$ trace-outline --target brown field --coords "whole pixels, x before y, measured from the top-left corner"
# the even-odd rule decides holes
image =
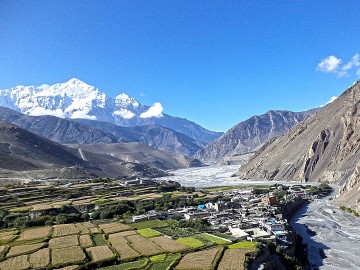
[[[72,246],[76,246],[79,245],[78,236],[76,235],[68,235],[70,236],[65,236],[51,239],[49,242],[49,247],[52,249],[58,249]]]
[[[125,238],[129,241],[130,246],[143,255],[148,256],[157,254],[162,253],[165,251],[157,245],[146,238],[143,237],[139,235],[131,235]]]
[[[9,242],[13,240],[17,237],[17,231],[13,230],[13,231],[0,232],[0,241],[5,242]]]
[[[52,261],[52,265],[56,265],[73,264],[80,263],[84,262],[84,261],[86,257],[82,249],[78,246],[71,246],[73,247],[69,247],[60,249],[56,249],[52,250],[51,254]]]
[[[112,234],[109,235],[109,239],[111,238],[124,237],[132,235],[136,235],[137,234],[135,230],[131,230],[129,231],[125,231]]]
[[[112,252],[108,246],[98,246],[94,247],[91,247],[86,249],[87,253],[90,254],[91,257],[93,262],[97,262],[104,261],[111,259],[115,257],[114,253]]]
[[[42,249],[41,249],[36,252],[29,255],[29,263],[31,264],[32,268],[43,268],[50,264],[50,249],[48,248],[44,248]]]
[[[140,254],[128,245],[128,241],[123,237],[118,237],[114,238],[114,237],[110,239],[109,240],[109,241],[114,249],[119,253],[120,257],[120,259],[124,260],[125,259],[135,258],[140,256]]]
[[[244,269],[245,254],[249,252],[254,251],[254,249],[226,249],[218,267],[218,270],[240,270]]]
[[[59,225],[54,225],[53,228],[54,229],[53,232],[52,237],[64,236],[68,235],[77,234],[81,231],[74,225],[76,224],[63,224]]]
[[[128,226],[121,223],[110,223],[106,224],[100,224],[99,227],[103,230],[105,234],[108,234],[117,232],[124,231],[132,229],[132,228]]]
[[[0,238],[1,243],[2,242],[6,242],[5,243],[13,241],[17,236],[18,235],[6,235],[8,236],[4,236]]]
[[[71,201],[65,200],[64,201],[60,201],[54,202],[51,204],[53,208],[61,208],[61,206],[69,204],[71,204]]]
[[[91,236],[87,234],[83,235],[82,235],[79,237],[80,245],[84,248],[92,247],[93,246],[93,242]]]
[[[79,225],[86,228],[90,228],[97,227],[95,225],[88,221],[89,222],[76,223],[76,225]]]
[[[202,270],[206,270],[211,269],[212,265],[213,262],[219,250],[218,246],[217,248],[215,248],[209,249],[187,254],[182,258],[180,262],[176,267],[175,269],[185,269]]]
[[[90,235],[91,234],[95,234],[100,233],[100,229],[96,227],[92,227],[94,228],[89,228]]]
[[[49,210],[53,208],[52,205],[48,204],[35,204],[30,206],[34,207],[32,209],[32,211],[38,211]]]
[[[41,248],[46,244],[44,243],[39,243],[37,244],[22,245],[16,246],[11,247],[9,251],[6,256],[6,257],[10,257],[18,255],[25,254],[35,251],[39,250]]]
[[[27,260],[27,255],[20,255],[22,256],[13,257],[6,260],[2,262],[0,262],[0,269],[3,270],[18,270],[29,269],[30,265]]]
[[[71,202],[66,200],[64,201],[58,201],[50,203],[42,203],[31,205],[32,207],[32,211],[39,211],[48,210],[56,208],[61,208],[62,205],[70,204]]]
[[[183,244],[177,242],[169,238],[161,236],[157,237],[153,237],[148,240],[152,241],[159,246],[165,250],[169,252],[175,253],[176,252],[183,251],[189,249],[189,247]]]
[[[5,246],[0,246],[0,254],[4,252],[5,248]]]
[[[82,234],[88,234],[90,233],[90,229],[92,228],[96,228],[97,229],[92,223],[88,222],[84,222],[82,223],[78,223],[74,224],[77,229],[79,229],[81,235]]]
[[[42,227],[27,229],[22,232],[17,240],[18,241],[25,240],[29,240],[43,238],[48,238],[51,233],[52,227],[46,226],[48,227]]]
[[[88,205],[92,204],[95,199],[96,201],[96,198],[94,197],[85,199],[77,200],[76,200],[72,202],[72,205],[80,206],[81,205]]]

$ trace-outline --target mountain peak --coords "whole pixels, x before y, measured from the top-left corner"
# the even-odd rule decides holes
[[[72,84],[86,84],[86,83],[77,78],[73,77],[75,78],[71,78],[68,82],[67,80],[67,83]]]
[[[131,97],[124,93],[122,93],[115,97],[115,103],[120,105],[122,107],[127,107],[131,105],[135,107],[139,106],[140,104],[136,99]]]

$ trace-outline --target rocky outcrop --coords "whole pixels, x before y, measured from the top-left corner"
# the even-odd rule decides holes
[[[260,116],[254,116],[236,125],[219,138],[210,143],[204,148],[198,151],[194,156],[196,158],[204,162],[210,163],[218,161],[225,158],[233,157],[252,152],[257,149],[270,139],[287,131],[292,127],[305,119],[317,111],[317,109],[309,110],[310,111],[300,112],[280,111],[272,110]]]
[[[242,166],[238,174],[242,178],[262,178],[284,180],[313,181],[328,181],[343,185],[342,192],[343,193],[340,197],[351,191],[353,195],[360,194],[360,191],[356,191],[358,175],[357,171],[360,155],[360,80],[333,102],[324,107],[322,110],[295,126],[286,133],[275,138],[264,145],[252,158],[246,165]],[[344,204],[351,203],[349,199],[344,201]]]

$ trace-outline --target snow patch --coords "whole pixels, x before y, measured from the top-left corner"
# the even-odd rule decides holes
[[[337,99],[337,97],[336,96],[332,96],[331,98],[327,103],[327,104],[331,103]]]

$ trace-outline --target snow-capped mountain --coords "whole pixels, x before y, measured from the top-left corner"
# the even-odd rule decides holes
[[[138,126],[142,125],[155,124],[164,126],[186,135],[198,141],[209,142],[219,137],[222,133],[210,131],[203,128],[195,123],[188,120],[163,114],[163,109],[161,103],[156,103],[152,106],[141,105],[137,100],[123,93],[113,98],[108,96],[97,88],[88,84],[78,79],[74,78],[64,83],[59,83],[52,85],[45,84],[40,86],[17,86],[13,88],[4,90],[0,90],[0,106],[7,107],[25,114],[36,116],[45,115],[50,115],[63,118],[80,119],[86,119],[104,121],[122,126]]]
[[[99,118],[110,122],[112,117],[112,112],[114,108],[114,101],[106,96],[106,94],[101,92],[95,87],[87,84],[77,79],[73,78],[67,82],[52,85],[30,86],[18,86],[10,89],[0,90],[0,105],[8,107],[26,114],[35,116],[44,115],[50,115],[65,118],[82,118],[95,120]]]

